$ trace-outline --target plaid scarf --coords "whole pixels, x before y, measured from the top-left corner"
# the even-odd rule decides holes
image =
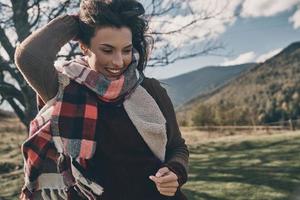
[[[64,199],[72,199],[72,191],[85,198],[93,200],[103,193],[103,188],[92,180],[84,173],[87,168],[86,161],[94,155],[96,147],[95,135],[96,123],[99,114],[97,108],[97,101],[101,101],[110,102],[125,99],[123,103],[126,111],[140,133],[154,153],[162,160],[164,159],[166,140],[165,120],[156,103],[144,89],[139,85],[143,79],[143,75],[136,69],[138,62],[138,54],[134,52],[132,62],[121,76],[116,80],[111,81],[101,74],[94,71],[89,68],[84,57],[64,63],[61,67],[57,67],[59,76],[60,88],[58,94],[44,105],[38,105],[41,109],[35,119],[31,121],[30,125],[29,138],[23,143],[22,148],[24,160],[25,184],[22,190],[21,199],[34,199],[34,192],[40,190],[42,199],[55,199],[59,196]],[[152,131],[158,132],[155,137],[158,137],[159,143],[155,145],[149,138],[154,138]],[[143,110],[134,109],[137,107],[143,108],[144,106],[149,107],[149,110],[141,109]],[[163,150],[157,148],[159,144]],[[144,116],[147,120],[142,120]]]

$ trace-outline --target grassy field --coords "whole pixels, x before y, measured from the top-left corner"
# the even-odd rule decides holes
[[[231,133],[224,137],[224,133],[209,133],[194,131],[183,129],[183,134],[190,149],[190,162],[189,179],[188,183],[184,185],[183,190],[190,200],[292,200],[296,200],[300,199],[300,131],[294,132],[260,133]],[[20,152],[20,145],[25,138],[26,134],[17,121],[0,119],[0,200],[13,200],[17,199],[23,181],[22,172],[22,158]]]
[[[1,118],[0,121],[0,181],[0,200],[16,200],[19,195],[20,189],[23,183],[23,163],[20,148],[21,148],[21,144],[25,139],[27,134],[25,133],[24,129],[17,120],[13,119],[5,119]]]
[[[189,200],[296,200],[300,199],[300,131],[296,132],[288,132],[272,134],[266,134],[262,133],[237,135],[233,136],[221,137],[219,135],[207,137],[207,134],[198,133],[198,135],[195,139],[195,133],[184,133],[190,146],[190,160],[189,181],[184,187],[184,191],[187,195]],[[198,142],[194,142],[198,139]]]

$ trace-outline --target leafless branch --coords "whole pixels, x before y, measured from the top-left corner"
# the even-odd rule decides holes
[[[217,56],[218,54],[213,53],[216,51],[224,48],[223,44],[215,44],[217,43],[212,44],[211,42],[207,42],[207,43],[203,45],[201,49],[197,48],[191,48],[188,52],[181,55],[180,54],[176,48],[170,49],[165,49],[162,56],[160,55],[155,56],[150,58],[150,60],[147,66],[150,67],[158,67],[165,66],[169,64],[175,63],[176,61],[195,57],[200,56],[210,55],[214,55]],[[219,56],[225,56],[220,54],[219,54]]]
[[[66,45],[68,45],[70,49],[68,52],[68,54],[60,54],[56,57],[61,58],[66,58],[64,59],[69,60],[73,58],[78,55],[82,55],[82,53],[76,50],[80,49],[78,47],[78,42],[74,43],[75,42],[70,42]]]
[[[27,6],[27,10],[28,10],[38,5],[41,5],[39,4],[43,1],[41,0],[33,0],[33,3],[32,4]]]
[[[10,59],[13,60],[14,60],[14,48],[10,42],[7,35],[6,34],[3,28],[0,27],[0,43],[3,47],[9,56]]]
[[[22,122],[25,124],[29,124],[27,117],[26,119],[26,115],[25,113],[14,100],[14,98],[7,98],[5,99],[13,109],[16,114],[21,121]]]
[[[33,27],[39,22],[41,14],[40,1],[40,0],[36,1],[29,7],[29,9],[33,9],[35,6],[37,9],[37,14],[35,14],[35,18],[34,20],[34,16],[28,21],[31,21],[30,26],[31,27]]]
[[[5,100],[1,95],[0,97],[0,104],[1,106],[4,102]]]
[[[150,34],[155,35],[169,35],[182,32],[183,31],[195,24],[201,22],[217,17],[217,16],[222,13],[216,13],[216,15],[213,15],[201,16],[193,20],[186,24],[181,26],[177,29],[166,32],[158,32],[154,31],[150,32]],[[171,21],[170,23],[172,23]]]
[[[24,98],[22,93],[11,84],[5,82],[1,82],[0,80],[0,95],[6,99],[9,98],[14,98],[18,100],[22,105],[26,105],[25,104]]]
[[[65,12],[67,7],[69,6],[70,2],[70,0],[67,0],[64,2],[59,6],[51,11],[48,18],[48,21],[50,21],[60,15],[64,12]]]
[[[30,33],[30,25],[28,21],[28,17],[27,8],[28,0],[16,1],[11,0],[13,11],[13,18],[14,26],[16,30],[17,36],[18,34],[18,39],[19,41],[23,41]]]
[[[11,65],[12,63],[7,62],[9,61],[5,61],[0,55],[0,70],[1,72],[6,71],[18,82],[20,86],[24,85],[25,81],[22,76],[18,69],[14,67],[15,68],[11,67]]]
[[[10,5],[0,2],[0,7],[5,8],[5,7],[8,8],[12,8]]]
[[[175,3],[170,1],[170,3],[168,7],[166,8],[161,8],[161,2],[156,0],[152,0],[152,2],[148,8],[146,9],[151,10],[151,13],[147,14],[145,14],[145,17],[150,20],[154,17],[156,17],[164,15],[174,10],[179,8],[179,3]]]

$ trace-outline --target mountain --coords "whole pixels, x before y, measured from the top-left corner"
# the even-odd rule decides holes
[[[256,64],[253,63],[249,63],[245,64],[232,66],[221,67],[223,66],[215,66],[205,67],[188,73],[171,78],[167,79],[161,80],[160,81],[167,90],[170,97],[175,107],[177,107],[202,94],[209,92],[222,85],[233,78],[250,69]]]
[[[255,124],[268,124],[280,121],[286,121],[290,119],[296,119],[300,117],[300,42],[296,42],[283,49],[280,53],[269,59],[263,63],[259,64],[252,68],[247,72],[242,74],[225,85],[209,93],[200,96],[188,102],[178,110],[178,116],[179,120],[192,120],[197,125],[208,125]]]

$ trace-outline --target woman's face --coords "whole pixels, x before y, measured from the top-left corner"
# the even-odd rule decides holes
[[[126,27],[119,28],[111,27],[102,27],[96,30],[95,35],[91,39],[89,48],[82,44],[80,45],[83,52],[88,58],[88,62],[90,67],[94,70],[102,74],[110,80],[114,80],[118,78],[124,71],[132,61],[132,34],[130,29]]]

